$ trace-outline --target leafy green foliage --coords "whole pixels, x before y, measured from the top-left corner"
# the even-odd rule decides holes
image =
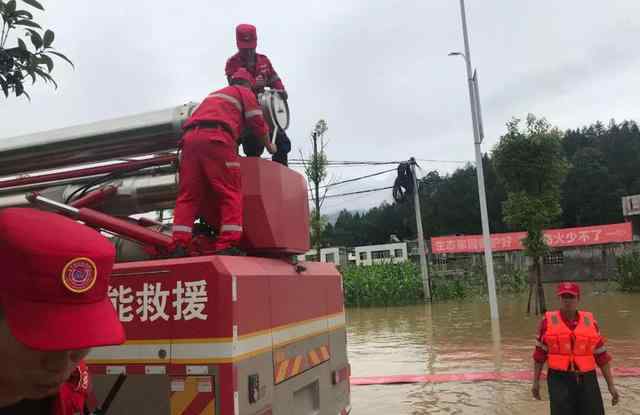
[[[382,264],[367,266],[347,266],[342,269],[344,288],[345,302],[347,306],[395,306],[420,303],[424,300],[421,274],[418,265],[411,262],[405,262],[397,264]],[[484,295],[486,291],[486,281],[483,270],[479,268],[472,270],[461,275],[454,276],[441,273],[432,275],[432,295],[434,301],[443,301]],[[520,293],[526,288],[526,277],[523,272],[516,270],[507,270],[497,274],[497,290],[502,293]]]
[[[317,215],[315,209],[313,209],[310,214],[310,232],[311,246],[314,247],[322,246],[322,232],[324,228],[328,225],[326,218],[320,215]]]
[[[536,274],[536,302],[535,311],[542,313],[546,308],[541,279],[541,259],[549,250],[543,235],[544,229],[556,224],[561,214],[560,190],[568,168],[562,149],[562,135],[558,129],[554,128],[543,118],[539,119],[529,113],[524,128],[520,127],[520,120],[515,118],[507,124],[507,133],[499,141],[493,152],[493,157],[498,175],[507,190],[507,198],[503,205],[503,218],[515,230],[526,230],[527,234],[523,241],[526,254],[532,258]]]
[[[552,128],[545,118],[539,119],[529,113],[524,128],[520,127],[521,120],[515,118],[507,123],[507,134],[502,137],[493,152],[493,156],[497,171],[508,192],[525,192],[532,195],[538,195],[550,191],[558,190],[566,170],[566,165],[562,151],[562,134],[558,129]]]
[[[612,176],[603,153],[599,149],[592,147],[585,147],[575,152],[571,160],[571,167],[562,188],[563,222],[571,226],[576,226],[616,222],[622,221],[620,202],[621,197],[625,195],[625,191],[616,185],[616,180]]]
[[[327,122],[322,119],[317,122],[311,135],[314,151],[309,155],[307,159],[301,154],[304,165],[305,172],[312,191],[311,198],[315,206],[311,214],[310,231],[312,246],[319,251],[322,245],[322,233],[324,221],[323,221],[320,210],[324,197],[315,191],[326,178],[327,174],[327,168],[326,143],[324,140],[324,135],[328,129]],[[326,188],[324,192],[326,195]]]
[[[414,304],[422,301],[423,296],[422,287],[422,281],[415,263],[405,262],[400,264],[383,264],[367,266],[349,266],[342,269],[344,287],[345,303],[349,306],[381,306]]]
[[[572,165],[563,188],[563,222],[568,226],[574,226],[619,222],[623,219],[620,205],[620,196],[640,193],[640,179],[637,174],[640,169],[640,130],[634,120],[617,123],[612,119],[607,127],[599,122],[587,127],[566,132],[563,142],[563,147],[567,158]]]
[[[504,220],[516,230],[527,230],[527,237],[523,242],[528,255],[536,259],[547,253],[548,248],[544,240],[542,230],[555,224],[561,213],[560,196],[560,187],[564,179],[567,169],[562,150],[562,136],[559,130],[552,128],[544,118],[539,119],[530,114],[527,118],[525,127],[520,129],[520,120],[514,119],[507,124],[508,132],[500,140],[493,152],[493,157],[498,174],[507,191],[507,199],[503,205]]]
[[[624,291],[640,291],[640,252],[634,251],[617,257],[617,281],[620,286],[620,289]]]
[[[26,95],[29,99],[29,95],[25,89],[25,81],[28,77],[34,85],[38,79],[50,84],[57,88],[57,84],[51,75],[54,68],[53,56],[65,61],[73,66],[72,62],[63,54],[53,49],[52,45],[55,39],[55,34],[51,29],[44,30],[38,23],[33,20],[33,14],[28,10],[19,9],[16,0],[5,1],[0,0],[0,15],[2,19],[2,30],[0,36],[0,87],[6,98],[11,92],[17,96]],[[39,10],[44,11],[42,4],[35,0],[22,0],[26,5]],[[8,41],[15,42],[16,46],[7,47]],[[28,37],[30,41],[31,47],[24,41]]]

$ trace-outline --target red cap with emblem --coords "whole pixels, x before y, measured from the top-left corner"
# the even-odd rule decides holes
[[[114,245],[96,231],[60,215],[27,208],[10,208],[0,211],[0,263],[4,264],[0,278],[0,304],[11,332],[16,339],[30,348],[49,351],[82,349],[91,347],[121,344],[125,339],[124,330],[107,295],[109,281],[115,257]]]
[[[239,24],[236,28],[236,40],[238,49],[255,49],[257,46],[257,34],[256,27],[252,25],[248,24]]]
[[[556,291],[556,295],[560,296],[564,294],[570,294],[577,297],[580,297],[580,287],[577,283],[569,282],[565,282],[558,284]]]

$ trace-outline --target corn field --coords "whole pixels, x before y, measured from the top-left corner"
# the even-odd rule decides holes
[[[348,266],[342,269],[345,301],[347,306],[396,306],[420,303],[424,301],[422,280],[418,266],[410,261],[397,264],[382,264],[367,266]],[[440,301],[486,295],[486,278],[483,270],[472,270],[456,275],[439,273],[431,276],[431,285],[433,301]],[[496,274],[497,288],[500,293],[516,293],[524,291],[527,286],[526,276],[524,272],[517,270]]]

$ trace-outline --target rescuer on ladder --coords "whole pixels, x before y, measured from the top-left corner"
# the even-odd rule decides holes
[[[225,72],[230,84],[233,75],[238,69],[245,68],[256,80],[254,91],[258,94],[268,87],[278,91],[284,100],[288,100],[288,94],[279,76],[266,55],[256,53],[257,41],[257,31],[255,26],[248,24],[241,24],[236,27],[236,43],[239,51],[226,61]],[[291,148],[290,140],[284,130],[279,129],[276,136],[276,143],[279,150],[272,156],[272,160],[286,166],[288,165],[288,154]],[[263,147],[247,132],[242,134],[240,141],[246,155],[256,157],[262,155]]]
[[[174,213],[173,228],[173,245],[176,252],[183,251],[193,254],[219,253],[239,245],[243,229],[243,207],[239,158],[237,152],[238,138],[243,128],[248,127],[272,155],[278,148],[269,140],[268,129],[255,96],[251,89],[255,82],[252,75],[245,68],[239,68],[232,77],[232,85],[209,94],[183,125],[184,133],[180,143],[181,154],[178,196]],[[218,232],[216,241],[211,241],[206,238],[192,239],[193,225],[196,217],[201,217]]]
[[[612,397],[612,405],[617,405],[619,396],[613,380],[610,365],[611,357],[606,350],[603,338],[600,334],[597,323],[590,312],[576,310],[580,294],[579,284],[566,282],[558,285],[557,294],[561,299],[561,310],[547,312],[540,324],[534,355],[534,376],[532,390],[533,397],[540,400],[540,388],[539,379],[544,362],[548,363],[548,373],[547,378],[551,411],[551,415],[589,415],[604,414],[603,404],[595,370],[598,365],[603,374]]]
[[[84,413],[90,385],[88,371],[83,362],[91,347],[121,344],[125,339],[124,330],[108,296],[108,285],[115,257],[115,247],[96,231],[63,216],[28,208],[8,208],[0,212],[0,261],[2,268],[0,275],[0,393],[0,415],[72,415]]]

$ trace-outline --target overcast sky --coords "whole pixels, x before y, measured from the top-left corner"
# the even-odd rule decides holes
[[[75,62],[76,70],[59,61],[54,71],[60,89],[37,86],[31,89],[32,100],[11,98],[0,103],[0,138],[166,108],[199,99],[225,84],[224,63],[235,50],[234,28],[237,23],[254,23],[258,28],[258,52],[268,54],[289,92],[292,120],[289,132],[294,148],[290,157],[299,158],[298,150],[309,153],[309,133],[318,119],[325,118],[329,124],[327,153],[330,160],[403,160],[412,156],[426,160],[461,161],[474,159],[465,66],[461,57],[447,57],[448,52],[463,50],[458,0],[241,1],[237,2],[144,0],[99,2],[82,0],[43,1],[48,10],[36,19],[56,32],[55,45]],[[601,120],[638,119],[640,2],[631,0],[548,0],[528,1],[466,0],[473,65],[478,68],[486,138],[482,151],[489,151],[503,132],[505,122],[513,116],[523,117],[529,112],[544,116],[564,130]],[[326,214],[343,208],[366,209],[390,198],[390,191],[326,200]],[[394,173],[350,185],[336,186],[333,194],[391,185]],[[380,167],[331,169],[331,177],[337,181],[390,168]],[[463,163],[423,161],[422,168],[448,173]]]

